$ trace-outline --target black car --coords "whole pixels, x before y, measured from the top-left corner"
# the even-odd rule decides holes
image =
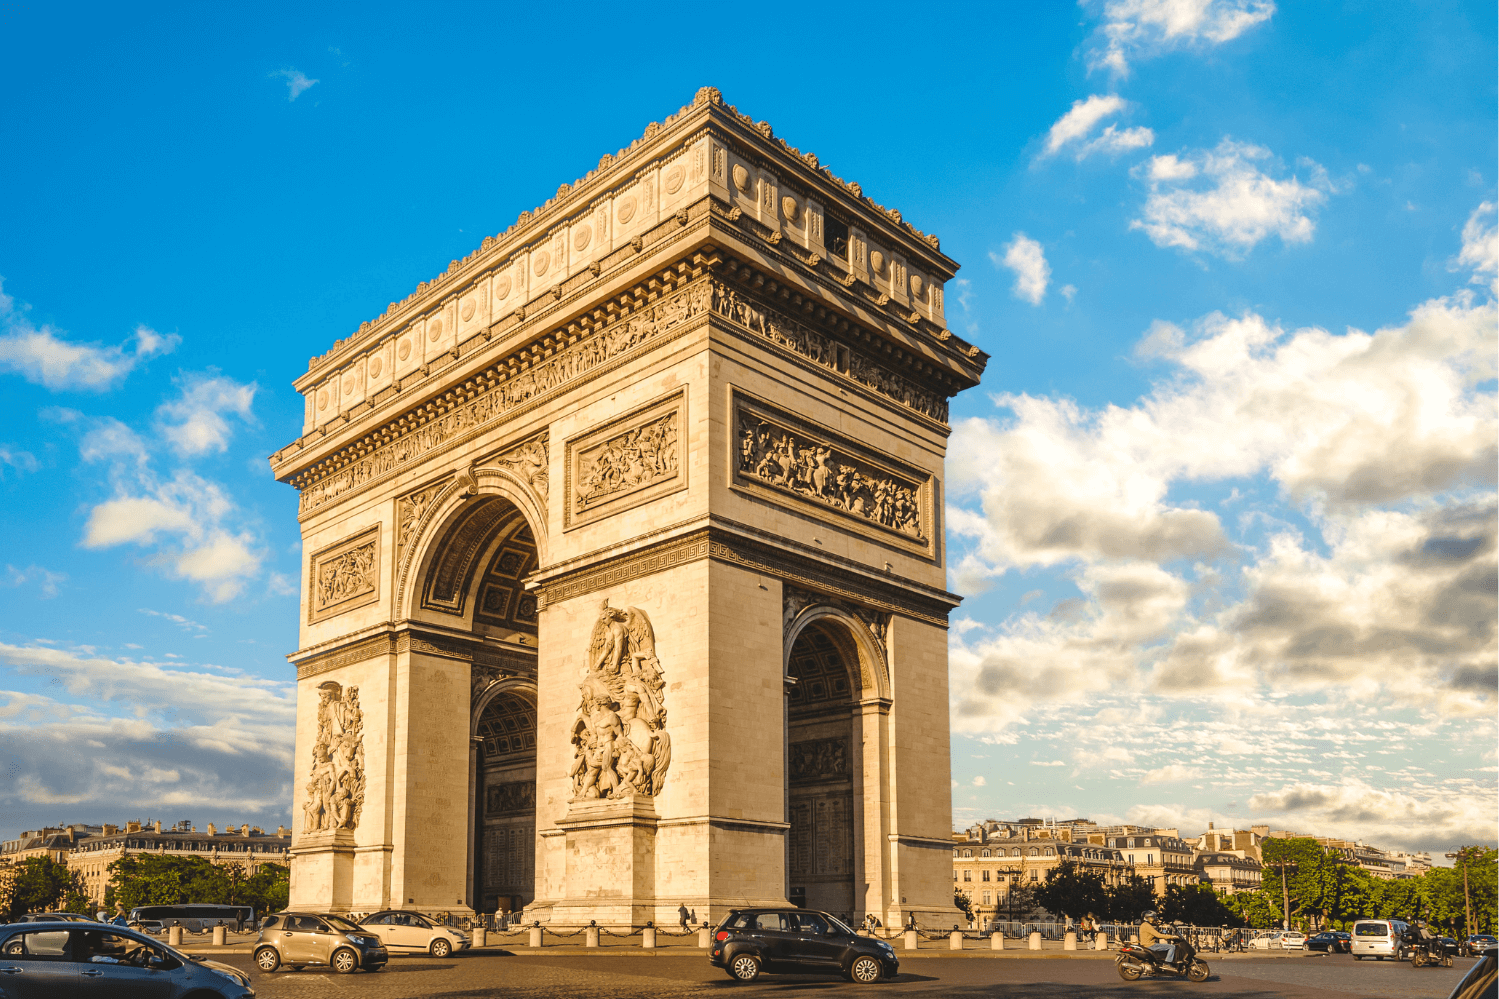
[[[712,964],[725,969],[733,979],[745,982],[754,981],[762,971],[788,973],[835,973],[861,984],[869,984],[898,973],[899,962],[892,947],[883,941],[860,936],[831,914],[800,908],[768,909],[757,908],[731,910],[716,928],[709,957]]]
[[[1308,938],[1305,942],[1305,948],[1309,951],[1324,951],[1330,953],[1351,953],[1351,937],[1349,933],[1340,931],[1324,931]]]

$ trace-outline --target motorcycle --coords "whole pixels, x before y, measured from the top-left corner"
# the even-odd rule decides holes
[[[1126,943],[1121,945],[1119,955],[1116,959],[1116,967],[1120,977],[1126,981],[1134,981],[1144,976],[1161,976],[1184,977],[1193,982],[1202,982],[1207,980],[1210,974],[1208,964],[1197,957],[1197,951],[1184,936],[1176,941],[1176,962],[1167,965],[1160,954],[1137,943]]]
[[[1407,930],[1404,942],[1412,968],[1428,966],[1451,967],[1455,947],[1448,947],[1442,938],[1428,933],[1423,935],[1416,929]]]

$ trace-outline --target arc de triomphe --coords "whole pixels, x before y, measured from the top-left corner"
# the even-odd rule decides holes
[[[331,909],[518,910],[552,924],[674,922],[681,905],[710,920],[732,905],[801,903],[858,918],[946,923],[952,910],[946,620],[958,599],[945,591],[942,488],[949,397],[977,383],[988,357],[947,329],[942,291],[958,267],[926,236],[708,89],[509,228],[313,360],[296,385],[307,401],[302,436],[270,457],[277,478],[298,488],[305,562],[300,635],[291,905]]]

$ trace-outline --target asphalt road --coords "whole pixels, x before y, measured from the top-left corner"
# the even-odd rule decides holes
[[[1355,996],[1382,999],[1444,999],[1472,962],[1458,959],[1453,969],[1412,969],[1408,963],[1352,961],[1347,955],[1301,957],[1292,959],[1242,958],[1212,962],[1213,978],[1197,986],[1180,980],[1126,983],[1119,979],[1112,962],[1104,960],[1002,959],[931,957],[903,959],[899,978],[876,986],[858,986],[833,977],[766,975],[751,985],[736,984],[699,953],[691,955],[630,956],[594,955],[463,955],[445,960],[398,956],[382,971],[341,976],[312,969],[262,974],[241,954],[216,958],[250,971],[259,999],[294,997],[382,999],[484,997],[567,997],[571,999],[665,999],[712,996],[776,996],[791,993],[888,994],[1019,999],[1060,999],[1064,997],[1155,997],[1187,994],[1240,999],[1348,999]]]

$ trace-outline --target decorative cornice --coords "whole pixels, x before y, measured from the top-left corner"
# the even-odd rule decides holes
[[[476,666],[534,678],[536,670],[535,651],[497,647],[480,636],[443,633],[412,624],[397,627],[386,623],[383,633],[340,643],[324,643],[317,652],[307,656],[307,649],[287,657],[295,663],[298,681],[379,657],[411,652],[468,662]]]

